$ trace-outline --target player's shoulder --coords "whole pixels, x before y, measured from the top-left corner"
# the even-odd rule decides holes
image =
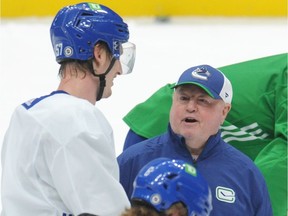
[[[67,122],[73,122],[73,119],[78,119],[79,122],[84,121],[91,119],[99,118],[101,120],[102,117],[105,122],[105,118],[100,110],[88,101],[71,95],[63,91],[55,91],[50,94],[31,99],[21,104],[21,107],[25,109],[29,112],[36,118],[44,120],[50,119],[49,121],[55,120],[57,123],[61,119],[67,119]]]
[[[72,95],[66,94],[56,94],[52,97],[47,98],[46,104],[44,105],[49,106],[53,106],[54,109],[59,112],[63,111],[63,116],[66,113],[70,115],[70,114],[81,115],[85,114],[87,115],[97,113],[101,113],[101,111],[95,106],[88,101],[88,100],[76,97]]]

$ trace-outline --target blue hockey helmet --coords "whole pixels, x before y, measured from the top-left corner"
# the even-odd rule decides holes
[[[181,160],[177,160],[165,158],[158,158],[150,162],[140,170],[134,181],[134,190],[131,197],[132,203],[135,202],[143,201],[151,205],[159,212],[169,209],[174,203],[181,202],[185,205],[188,211],[188,216],[209,216],[212,209],[212,198],[210,189],[206,181],[193,166]]]
[[[50,30],[50,35],[53,48],[56,57],[56,61],[60,63],[65,60],[69,59],[86,60],[93,58],[94,47],[98,41],[106,42],[114,58],[119,59],[122,65],[123,74],[131,72],[133,68],[135,59],[135,45],[128,42],[129,34],[128,26],[118,14],[104,5],[92,3],[84,3],[86,2],[64,7],[58,12],[53,21]]]

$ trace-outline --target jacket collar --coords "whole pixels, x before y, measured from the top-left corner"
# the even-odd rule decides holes
[[[209,137],[203,150],[199,156],[197,160],[197,161],[202,160],[214,154],[216,150],[221,148],[221,131],[219,130],[216,134]],[[168,135],[172,141],[172,143],[175,145],[172,147],[176,148],[176,151],[182,151],[182,154],[184,149],[185,149],[186,153],[188,150],[186,146],[184,137],[181,136],[175,133],[174,132],[169,123],[168,130]]]

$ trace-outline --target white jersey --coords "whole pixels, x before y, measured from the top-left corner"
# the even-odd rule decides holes
[[[128,199],[119,181],[119,170],[116,158],[112,128],[102,113],[94,106],[87,101],[70,95],[62,91],[55,91],[49,95],[25,103],[17,107],[11,119],[10,125],[5,135],[2,152],[2,216],[65,216],[78,215],[83,212],[103,216],[116,216],[121,214],[125,208],[130,206]]]

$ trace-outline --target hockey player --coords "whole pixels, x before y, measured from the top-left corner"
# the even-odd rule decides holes
[[[229,79],[233,84],[234,93],[232,104],[233,107],[221,127],[223,139],[250,157],[255,163],[264,175],[269,191],[273,209],[274,216],[283,216],[287,214],[287,107],[287,53],[273,55],[222,67],[221,70]],[[169,112],[172,102],[172,88],[173,84],[167,84],[154,93],[150,98],[136,106],[124,117],[124,120],[130,128],[125,141],[124,149],[134,144],[151,137],[156,136],[166,131],[169,119]]]
[[[190,216],[194,215],[201,216],[209,216],[212,209],[211,196],[211,191],[206,181],[196,169],[191,165],[181,160],[177,160],[165,158],[159,158],[154,160],[153,160],[143,167],[135,178],[133,192],[131,197],[132,203],[132,207],[122,214],[122,216]]]
[[[112,128],[100,110],[93,105],[102,98],[107,98],[112,94],[111,90],[114,78],[119,75],[131,72],[133,67],[135,55],[135,45],[128,42],[129,36],[128,26],[119,15],[104,5],[92,3],[81,3],[62,8],[55,17],[50,28],[51,41],[57,61],[60,65],[59,73],[60,81],[58,89],[49,94],[25,102],[16,108],[5,136],[2,151],[2,216],[45,216],[49,215],[66,216],[90,215],[113,216],[120,215],[123,210],[131,205],[119,181],[119,174],[114,145]]]

